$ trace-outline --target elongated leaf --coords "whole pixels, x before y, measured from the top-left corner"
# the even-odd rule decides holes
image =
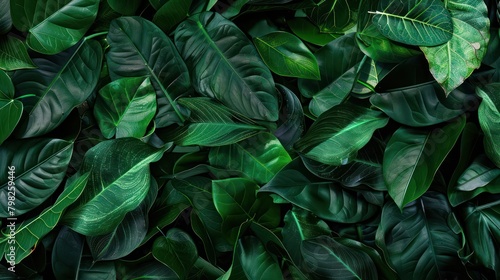
[[[0,35],[7,33],[10,30],[12,26],[12,20],[10,12],[10,0],[0,0]]]
[[[353,34],[349,34],[336,39],[320,49],[315,54],[319,67],[321,78],[319,81],[299,79],[299,90],[303,96],[313,98],[309,105],[309,110],[317,117],[334,106],[342,103],[352,89],[355,81],[358,64],[364,55],[358,47]]]
[[[272,134],[266,133],[262,133],[229,146],[215,147],[210,150],[209,161],[211,165],[222,167],[229,170],[236,170],[240,171],[248,177],[260,184],[265,184],[282,168],[292,160],[279,141]]]
[[[67,185],[56,201],[51,207],[44,210],[41,214],[34,218],[23,222],[16,227],[15,234],[15,262],[18,263],[34,251],[31,249],[47,234],[57,225],[65,209],[74,202],[76,201],[83,191],[87,182],[90,173],[86,173],[67,181]],[[10,244],[8,237],[11,233],[6,231],[0,243],[7,242]]]
[[[180,279],[185,279],[198,257],[198,253],[195,244],[189,235],[180,229],[174,228],[166,233],[165,237],[160,237],[156,239],[153,245],[153,256],[158,260],[173,270],[177,274]]]
[[[130,0],[126,1],[114,0],[107,0],[107,2],[112,9],[119,13],[123,15],[133,15],[135,12],[139,7],[142,1],[138,0]]]
[[[14,87],[12,82],[9,76],[4,72],[0,70],[0,119],[3,120],[2,126],[0,126],[0,145],[8,138],[15,128],[21,118],[22,113],[23,109],[23,104],[19,101],[14,99]]]
[[[388,120],[381,112],[349,104],[341,104],[330,109],[321,115],[310,128],[308,132],[295,144],[295,150],[306,157],[325,164],[336,165],[346,164],[352,161],[356,156],[358,150],[368,143],[374,131],[379,128],[383,127],[387,124]]]
[[[62,227],[58,234],[53,247],[51,261],[52,259],[52,269],[56,278],[59,279],[74,279],[78,277],[81,262],[82,254],[85,245],[85,241],[84,237],[68,228],[69,227]]]
[[[156,101],[155,92],[150,82],[149,78],[122,78],[107,85],[100,90],[95,106],[94,113],[104,137],[109,139],[116,134],[116,138],[129,137],[133,137],[138,138],[144,136],[150,122],[153,118],[156,112]]]
[[[283,102],[282,106],[282,110],[280,113],[280,119],[282,122],[276,130],[274,134],[280,141],[285,149],[288,151],[292,150],[295,143],[301,136],[304,130],[305,124],[304,114],[302,106],[296,94],[284,86],[279,84],[276,84],[277,89],[282,95]]]
[[[447,155],[453,147],[465,125],[465,119],[462,117],[457,119],[452,123],[440,128],[420,130],[403,127],[399,128],[392,136],[385,150],[383,162],[383,171],[389,194],[401,210],[405,205],[415,200],[425,193],[430,186],[435,175],[439,167]]]
[[[7,35],[0,37],[0,69],[10,71],[19,69],[23,69],[36,68],[28,54],[25,46],[23,42],[17,38],[12,36]]]
[[[138,247],[146,236],[149,224],[148,213],[158,193],[158,188],[156,180],[152,179],[148,192],[145,198],[137,208],[127,213],[121,223],[110,233],[100,236],[87,237],[87,244],[88,244],[94,261],[115,260],[128,255]]]
[[[166,33],[170,33],[173,29],[189,15],[189,9],[193,1],[191,0],[170,0],[160,7],[156,13],[153,18],[153,22],[159,27]]]
[[[246,236],[239,239],[235,253],[237,255],[243,271],[248,279],[282,279],[283,277],[280,267],[273,255],[266,251],[265,247],[259,240],[259,239],[253,236]]]
[[[446,6],[452,15],[453,29],[452,38],[444,44],[433,47],[421,47],[429,63],[431,73],[439,83],[447,95],[454,89],[463,83],[465,79],[469,77],[475,69],[479,68],[482,60],[486,53],[489,40],[489,21],[487,15],[487,7],[483,1],[471,0],[448,0]]]
[[[121,138],[113,140],[104,141],[93,147],[86,153],[79,173],[91,172],[87,187],[82,195],[75,204],[63,217],[64,223],[74,230],[87,236],[105,235],[117,227],[127,213],[138,207],[147,194],[150,184],[149,162],[157,161],[168,147],[154,148],[134,138]]]
[[[451,39],[454,28],[452,21],[452,17],[443,2],[436,0],[422,0],[424,1],[412,0],[405,1],[397,0],[380,0],[378,10],[374,12],[373,21],[383,35],[393,40],[410,45],[425,46],[433,46],[445,43]]]
[[[320,80],[320,75],[318,65],[316,59],[309,49],[304,44],[300,39],[289,33],[281,31],[273,32],[261,37],[257,37],[253,39],[255,45],[260,55],[270,70],[279,75],[299,78]]]
[[[464,230],[469,244],[474,253],[473,256],[478,262],[486,267],[495,271],[497,279],[499,276],[498,270],[500,266],[500,255],[497,249],[499,245],[500,235],[500,207],[498,204],[498,196],[492,196],[493,200],[486,203],[468,203],[463,211],[465,216],[464,223]]]
[[[120,78],[149,76],[152,84],[156,91],[158,110],[155,120],[158,127],[164,127],[174,123],[179,123],[185,119],[173,100],[190,89],[190,80],[188,71],[184,63],[171,40],[155,25],[146,19],[139,17],[122,17],[111,22],[110,29],[107,38],[110,48],[106,56],[111,79],[115,80]]]
[[[370,203],[359,193],[348,190],[331,181],[320,179],[308,172],[299,158],[295,158],[291,163],[286,166],[267,184],[262,187],[258,192],[268,192],[276,194],[295,205],[307,210],[313,213],[322,219],[344,223],[353,223],[366,220],[373,216],[378,210],[378,207]]]
[[[313,279],[377,279],[377,270],[375,264],[368,254],[358,250],[354,250],[340,243],[333,238],[326,236],[321,236],[309,239],[302,242],[300,249],[304,258],[304,268]]]
[[[500,145],[499,141],[500,137],[500,130],[498,126],[498,118],[500,118],[500,100],[498,96],[498,91],[500,88],[500,84],[495,83],[486,86],[482,89],[478,87],[476,90],[477,94],[483,99],[478,109],[479,121],[482,130],[485,135],[483,141],[486,154],[499,168],[500,166]]]
[[[441,88],[437,82],[429,82],[431,83],[420,84],[405,88],[395,89],[379,95],[373,95],[369,101],[393,119],[403,124],[416,127],[427,126],[444,122],[450,120],[471,109],[470,104],[476,103],[476,96],[465,93],[458,89],[453,90],[446,98]]]
[[[448,217],[451,213],[451,209],[444,195],[434,192],[430,192],[405,207],[402,212],[395,203],[389,202],[384,206],[380,226],[377,232],[377,245],[385,251],[390,264],[398,273],[399,277],[406,279],[438,279],[461,278],[465,272],[457,252],[461,249],[462,245],[459,234],[456,234],[448,224]]]
[[[30,31],[26,40],[29,47],[38,52],[45,54],[56,54],[69,48],[77,43],[84,35],[91,26],[97,15],[99,0],[38,0],[34,1],[30,0],[11,0],[11,14],[12,12],[14,26],[21,31]]]
[[[0,209],[0,217],[19,216],[33,209],[38,206],[52,195],[64,178],[73,150],[73,143],[66,140],[48,139],[33,139],[9,141],[4,142],[0,147],[0,168],[7,171],[9,166],[14,168],[13,181],[15,188],[15,211],[11,214],[5,206]],[[7,203],[9,181],[7,172],[0,173],[0,199]]]
[[[97,41],[88,40],[64,52],[54,56],[33,59],[37,69],[16,71],[12,79],[15,85],[16,91],[21,94],[35,94],[35,97],[23,98],[24,109],[23,118],[15,132],[20,137],[30,137],[39,136],[51,131],[62,123],[72,109],[86,100],[97,85],[102,62],[102,49]]]
[[[260,59],[253,45],[235,24],[225,19],[219,14],[208,12],[204,12],[191,17],[179,25],[175,33],[175,43],[191,71],[194,88],[203,95],[217,99],[230,108],[248,117],[255,119],[273,121],[278,120],[278,102],[271,73]]]
[[[354,0],[326,0],[321,2],[316,7],[304,10],[307,16],[319,29],[323,33],[343,32],[355,25],[357,17],[358,1]]]
[[[189,119],[189,124],[172,131],[167,131],[167,135],[164,138],[168,141],[172,141],[176,144],[186,146],[191,145],[214,146],[221,146],[235,143],[250,137],[265,129],[257,125],[249,119],[237,114],[221,104],[209,98],[203,97],[197,98],[184,98],[179,100],[179,103],[188,108],[191,112]]]

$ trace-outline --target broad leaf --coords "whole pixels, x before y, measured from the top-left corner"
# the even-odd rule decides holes
[[[59,196],[55,203],[50,207],[46,209],[39,215],[34,218],[24,221],[15,228],[15,242],[13,245],[15,248],[15,262],[18,263],[33,252],[33,248],[47,234],[56,227],[65,209],[79,198],[85,187],[90,173],[86,173],[80,176],[76,177],[69,180],[63,192]],[[9,237],[10,233],[6,231],[0,243],[5,242],[11,244]]]
[[[21,118],[22,113],[23,109],[23,104],[18,100],[14,100],[14,87],[12,82],[9,76],[4,72],[0,70],[0,118],[3,122],[1,127],[0,125],[0,145],[8,138],[15,128]]]
[[[479,121],[482,130],[484,134],[484,148],[487,156],[500,168],[500,130],[498,126],[498,120],[500,117],[500,100],[498,95],[498,91],[500,88],[500,84],[496,83],[494,84],[487,85],[482,89],[478,87],[476,90],[477,94],[483,99],[478,109]]]
[[[341,36],[343,34],[329,33],[321,33],[318,27],[306,18],[296,17],[286,21],[291,30],[300,38],[304,41],[317,45],[322,46],[327,45],[328,43]]]
[[[74,143],[59,139],[40,138],[38,139],[9,140],[0,145],[0,168],[6,172],[0,173],[0,199],[7,203],[9,180],[7,171],[9,166],[14,169],[12,182],[15,184],[15,211],[9,211],[7,207],[0,208],[0,217],[19,216],[37,207],[54,193],[64,177],[73,152]]]
[[[270,70],[279,75],[284,76],[320,80],[320,75],[319,68],[316,59],[309,49],[304,44],[300,39],[289,33],[281,31],[273,32],[261,37],[257,37],[253,39],[255,45],[260,55]]]
[[[79,173],[91,172],[90,177],[85,191],[75,204],[63,217],[64,223],[74,230],[87,236],[105,235],[118,226],[126,214],[136,208],[146,196],[151,183],[149,168],[149,163],[159,159],[168,146],[158,149],[150,146],[134,138],[122,138],[113,140],[104,141],[93,147],[86,153]]]
[[[15,85],[16,92],[22,94],[33,94],[36,96],[21,99],[24,105],[23,119],[14,133],[24,138],[39,136],[51,131],[62,123],[73,108],[82,103],[90,96],[97,84],[101,67],[103,52],[101,47],[97,41],[85,40],[76,46],[66,51],[53,56],[35,58],[34,62],[38,69],[16,71],[12,79]]]
[[[6,33],[11,29],[12,25],[12,20],[10,12],[10,0],[0,0],[0,35],[2,35]]]
[[[221,167],[230,170],[236,170],[240,171],[248,177],[260,184],[268,183],[278,171],[291,161],[290,157],[279,141],[272,134],[266,133],[261,133],[252,137],[231,145],[211,148],[209,156],[209,161],[211,165]]]
[[[193,1],[194,0],[170,0],[160,7],[156,13],[153,18],[153,22],[159,27],[166,33],[168,34],[181,22],[189,15],[189,9]]]
[[[141,0],[130,0],[126,1],[114,0],[106,0],[110,7],[115,11],[123,15],[133,15],[139,7],[141,3]]]
[[[455,27],[452,23],[452,17],[445,4],[439,0],[409,0],[405,1],[397,0],[380,0],[377,11],[372,11],[374,14],[373,21],[382,34],[392,40],[411,45],[424,46],[434,46],[443,44],[450,40]]]
[[[175,33],[175,43],[191,71],[194,87],[202,95],[218,99],[228,107],[250,118],[261,120],[274,121],[278,119],[278,103],[271,73],[261,60],[255,48],[242,31],[233,23],[225,19],[219,14],[208,12],[204,12],[191,17],[179,25]]]
[[[321,218],[327,220],[346,223],[353,223],[362,221],[371,217],[378,211],[378,207],[370,203],[359,193],[343,188],[339,185],[330,181],[320,179],[311,174],[304,166],[299,158],[296,158],[279,172],[270,182],[262,187],[258,192],[269,192],[278,195],[293,204],[309,211]]]
[[[120,78],[149,76],[152,84],[156,91],[158,110],[155,120],[158,127],[163,127],[183,121],[184,117],[174,101],[178,96],[188,91],[190,87],[190,80],[187,68],[171,40],[155,25],[146,19],[138,17],[122,17],[111,22],[110,29],[107,38],[110,48],[106,56],[111,79],[115,80]]]
[[[7,35],[0,37],[0,69],[10,71],[19,69],[23,69],[36,68],[33,62],[29,56],[25,46],[23,42],[17,38],[12,36]]]
[[[453,29],[452,38],[444,44],[433,47],[421,47],[429,63],[431,73],[439,83],[447,95],[454,89],[463,83],[465,79],[469,77],[475,69],[479,68],[482,60],[486,53],[489,40],[489,21],[487,15],[487,7],[483,1],[475,0],[448,0],[446,6],[452,15]],[[434,2],[441,2],[436,0]]]
[[[282,271],[279,264],[272,254],[269,253],[259,239],[253,236],[246,236],[239,239],[235,252],[235,253],[245,274],[248,279],[283,279]]]
[[[300,249],[304,258],[304,269],[309,275],[313,279],[377,279],[377,269],[373,261],[369,255],[362,251],[356,250],[344,245],[333,238],[326,236],[319,236],[317,237],[308,239],[302,242]]]
[[[279,139],[285,149],[288,151],[292,150],[294,145],[297,140],[301,137],[304,130],[305,122],[303,109],[299,99],[296,94],[284,86],[276,83],[277,91],[282,94],[282,102],[280,116],[280,120],[281,122],[278,128],[274,131],[274,135]]]
[[[401,210],[405,205],[417,199],[428,190],[439,167],[455,144],[461,132],[465,125],[465,118],[461,117],[456,119],[451,123],[441,128],[429,129],[420,129],[420,130],[404,127],[399,128],[392,136],[388,144],[384,153],[383,166],[383,171],[389,194]]]
[[[170,268],[177,274],[180,279],[185,279],[198,257],[198,253],[195,244],[189,235],[180,229],[174,228],[169,230],[164,237],[160,237],[155,240],[152,251],[153,255],[156,259]]]
[[[116,138],[129,137],[141,138],[145,134],[149,124],[156,112],[156,101],[155,92],[150,82],[149,78],[121,78],[101,88],[95,104],[94,114],[97,120],[103,136],[109,139],[116,135]]]
[[[465,272],[464,267],[457,253],[462,248],[461,235],[455,233],[448,223],[448,216],[452,215],[450,207],[444,195],[434,192],[430,192],[405,207],[402,212],[396,204],[389,202],[384,206],[380,226],[377,232],[377,245],[383,249],[390,264],[402,279],[439,279],[462,278]]]
[[[179,103],[188,108],[191,112],[187,125],[178,128],[172,131],[166,131],[165,139],[172,141],[176,144],[186,146],[192,145],[213,146],[219,146],[232,144],[250,137],[265,129],[259,126],[249,119],[234,112],[216,101],[206,97],[199,97],[197,98],[184,98],[179,100]],[[211,135],[206,135],[208,130]]]
[[[100,0],[38,0],[34,1],[30,0],[12,0],[11,12],[13,19],[14,26],[19,30],[29,32],[26,40],[29,47],[38,52],[45,54],[56,54],[67,49],[79,42],[92,24],[96,17]]]
[[[343,32],[355,25],[357,17],[358,4],[358,0],[343,0],[339,1],[335,0],[326,0],[320,2],[315,8],[305,9],[306,16],[318,27],[320,32],[324,33]]]
[[[314,53],[318,63],[321,76],[319,81],[299,79],[299,90],[303,96],[313,98],[309,105],[309,110],[317,117],[334,106],[343,102],[351,91],[356,79],[358,64],[362,59],[364,55],[358,47],[353,34],[349,34],[336,39]]]
[[[365,108],[350,104],[343,104],[334,107],[325,112],[317,119],[304,136],[295,143],[295,150],[305,157],[312,159],[325,164],[336,165],[346,164],[352,161],[356,156],[358,150],[368,143],[374,131],[379,128],[383,127],[388,123],[388,118],[383,116],[381,112]]]

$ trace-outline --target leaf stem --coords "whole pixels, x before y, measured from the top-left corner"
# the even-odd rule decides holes
[[[84,40],[89,40],[99,36],[106,35],[108,34],[108,31],[104,31],[102,32],[96,33],[88,36],[84,38],[86,39]]]
[[[33,94],[26,94],[21,96],[20,96],[16,98],[15,99],[17,100],[30,97],[37,97],[37,95]]]

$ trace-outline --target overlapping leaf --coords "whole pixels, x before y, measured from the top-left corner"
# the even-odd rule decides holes
[[[498,95],[498,91],[500,88],[500,84],[491,84],[486,86],[482,89],[478,87],[476,91],[478,95],[483,99],[478,110],[479,120],[481,128],[485,135],[484,140],[485,151],[487,156],[500,168],[500,142],[497,140],[500,139],[500,129],[498,126],[498,120],[500,117],[500,99]]]
[[[0,69],[10,71],[19,69],[23,69],[36,68],[33,62],[29,56],[25,46],[23,42],[17,38],[13,36],[8,35],[0,37]]]
[[[0,119],[2,119],[4,123],[0,127],[0,145],[6,140],[13,131],[18,123],[21,117],[23,109],[23,104],[18,100],[14,100],[14,87],[12,82],[9,76],[4,72],[0,70]]]

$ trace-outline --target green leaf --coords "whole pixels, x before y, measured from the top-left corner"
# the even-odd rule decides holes
[[[249,220],[254,220],[264,226],[269,228],[273,228],[277,226],[279,222],[279,214],[280,210],[278,206],[272,203],[271,198],[265,196],[257,198],[256,193],[258,189],[258,185],[252,181],[242,178],[233,178],[222,180],[212,180],[212,187],[213,202],[223,221],[222,227],[223,233],[227,236],[230,243],[235,243],[239,226]]]
[[[192,0],[170,0],[160,7],[156,13],[153,18],[153,22],[159,27],[166,33],[168,34],[180,23],[189,15],[189,9],[192,3]]]
[[[321,76],[319,81],[304,79],[299,79],[299,89],[302,95],[306,97],[313,97],[309,105],[309,110],[317,117],[334,106],[343,102],[350,92],[356,80],[358,65],[364,55],[358,47],[353,34],[349,34],[336,39],[320,49],[315,54],[318,63]]]
[[[301,252],[296,248],[300,248],[301,242],[305,240],[317,237],[323,235],[327,236],[331,234],[331,231],[327,224],[310,212],[299,208],[295,207],[286,213],[283,219],[285,224],[282,230],[283,242],[288,250],[292,255],[293,260],[296,264],[300,264],[302,261],[302,257]]]
[[[22,113],[23,109],[23,104],[19,101],[14,99],[14,87],[12,82],[9,76],[4,72],[0,70],[0,119],[3,120],[2,126],[0,126],[0,145],[8,138],[15,128],[21,118]]]
[[[295,143],[301,136],[304,130],[305,124],[304,114],[302,106],[299,99],[296,94],[284,86],[279,84],[276,84],[278,91],[282,96],[282,102],[280,116],[280,120],[281,122],[278,128],[274,131],[274,135],[279,139],[283,146],[288,151],[293,150],[293,146]]]
[[[0,199],[6,203],[9,190],[8,166],[14,168],[14,178],[13,182],[15,187],[15,210],[11,215],[6,206],[0,209],[0,217],[19,216],[37,207],[54,193],[64,177],[73,152],[73,143],[71,142],[59,139],[40,138],[38,139],[9,140],[0,145],[0,168],[6,172],[0,173]]]
[[[198,257],[198,253],[195,244],[189,235],[180,229],[174,228],[168,231],[164,237],[160,237],[156,239],[153,245],[153,255],[156,259],[170,268],[177,274],[180,279],[185,279]]]
[[[498,203],[498,196],[492,196],[493,200],[480,203],[467,203],[467,204],[463,211],[464,217],[464,229],[467,240],[473,252],[473,258],[487,268],[494,270],[497,278],[500,276],[498,272],[500,265],[500,255],[497,249],[499,245],[500,235],[500,206]]]
[[[154,88],[151,85],[149,78],[122,78],[110,83],[99,90],[99,94],[96,101],[94,112],[96,118],[103,136],[109,139],[116,134],[116,138],[129,137],[141,138],[145,134],[149,124],[156,112],[156,100]]]
[[[79,173],[84,173],[90,171],[91,175],[85,191],[75,204],[63,217],[64,223],[74,230],[86,236],[104,235],[115,229],[127,213],[138,207],[146,196],[151,183],[149,168],[149,163],[159,160],[164,152],[169,147],[165,146],[158,149],[150,146],[134,138],[122,138],[100,142],[86,153]]]
[[[78,277],[81,277],[81,279],[109,280],[113,280],[117,279],[116,276],[116,269],[114,263],[109,261],[107,262],[99,262],[95,263],[90,257],[85,257],[81,259],[80,267],[78,273]]]
[[[157,127],[164,127],[174,123],[182,122],[184,118],[174,100],[180,95],[187,92],[190,88],[190,80],[187,68],[171,40],[155,25],[142,17],[121,17],[111,22],[107,40],[110,46],[106,56],[111,80],[127,77],[138,77],[149,76],[153,87],[156,91],[158,110],[155,120]]]
[[[453,29],[452,38],[444,44],[433,47],[420,47],[429,62],[430,70],[432,74],[444,90],[447,96],[454,89],[463,83],[465,79],[469,77],[475,69],[479,68],[482,60],[486,53],[489,40],[489,21],[487,15],[487,7],[483,1],[471,0],[447,0],[446,7],[451,13],[453,25]]]
[[[17,264],[33,252],[33,248],[47,234],[56,227],[65,209],[79,198],[85,187],[90,173],[85,173],[83,175],[71,178],[67,183],[65,188],[52,206],[46,209],[39,215],[31,219],[24,221],[15,228],[15,242],[13,246],[15,247],[15,262]],[[0,243],[5,242],[11,244],[9,237],[12,234],[9,232],[4,232]]]
[[[14,26],[19,30],[24,32],[29,31],[26,41],[30,48],[40,53],[47,54],[56,54],[69,48],[81,40],[96,18],[99,4],[99,0],[74,0],[70,1],[64,0],[11,0],[11,10]]]
[[[370,102],[381,110],[394,120],[405,125],[417,127],[432,125],[448,121],[471,109],[471,104],[477,103],[475,95],[465,93],[458,89],[453,90],[447,97],[444,96],[443,91],[436,81],[427,83],[414,85],[408,87],[395,89],[379,94],[371,95]]]
[[[284,76],[319,80],[320,76],[318,64],[315,57],[302,41],[290,33],[282,31],[276,31],[261,37],[257,37],[253,39],[255,45],[264,62],[270,69],[270,70],[279,75]]]
[[[105,235],[99,236],[93,236],[87,237],[87,244],[88,244],[94,261],[115,260],[127,256],[138,247],[146,236],[149,224],[148,217],[148,213],[158,194],[158,187],[156,181],[152,178],[148,193],[146,197],[137,208],[127,213],[119,225],[111,232]]]
[[[355,97],[365,98],[369,96],[375,92],[377,86],[386,76],[390,74],[397,65],[393,64],[381,63],[369,58],[362,60],[359,70],[356,83],[353,88],[351,92]]]
[[[306,9],[304,10],[308,18],[318,27],[320,32],[324,33],[345,32],[356,24],[358,5],[359,5],[357,0],[343,0],[339,1],[335,0],[326,0],[321,2],[313,8]]]
[[[257,125],[251,120],[236,113],[212,99],[205,97],[199,97],[195,98],[182,98],[178,102],[187,108],[191,111],[188,125],[183,126],[171,131],[169,130],[164,138],[178,145],[187,146],[191,145],[214,146],[221,146],[235,143],[250,137],[265,129],[265,128]],[[206,131],[210,132],[209,136]]]
[[[300,249],[304,258],[304,269],[312,279],[377,279],[377,269],[373,261],[369,255],[362,251],[353,249],[344,245],[333,238],[326,236],[320,236],[308,239],[302,242]]]
[[[10,12],[10,0],[0,0],[0,35],[2,35],[6,33],[11,29],[12,25],[12,18]]]
[[[346,189],[331,181],[320,179],[306,170],[300,158],[295,158],[291,163],[286,166],[267,184],[262,187],[258,192],[269,192],[280,196],[295,205],[311,212],[322,219],[344,223],[354,223],[366,220],[373,216],[378,211],[378,207],[370,203],[359,193]]]
[[[240,171],[248,177],[260,184],[268,183],[276,173],[292,160],[279,141],[272,134],[266,133],[261,133],[252,137],[228,146],[215,147],[210,150],[209,161],[211,165],[221,167],[230,170],[235,170]]]
[[[269,253],[259,239],[253,236],[245,236],[238,240],[235,252],[242,269],[248,279],[283,279],[282,271],[277,261],[270,252]]]
[[[85,245],[85,241],[84,237],[77,233],[66,227],[63,227],[59,232],[53,246],[51,259],[52,267],[56,279],[76,279],[78,276],[81,263],[82,253]]]
[[[123,259],[115,261],[115,263],[117,274],[117,279],[127,280],[140,279],[147,279],[170,280],[177,280],[179,279],[175,272],[160,262],[153,258],[151,253],[148,254],[140,259],[131,261],[129,260],[123,260]]]
[[[422,46],[433,46],[440,45],[449,41],[452,37],[455,28],[452,22],[452,16],[448,10],[449,6],[438,0],[409,0],[405,1],[395,0],[381,0],[378,6],[378,10],[374,11],[373,22],[382,34],[392,40],[411,45]]]
[[[295,35],[304,41],[317,45],[322,46],[326,45],[333,40],[341,36],[343,34],[327,33],[321,33],[318,27],[306,18],[297,17],[286,21],[288,25]]]
[[[402,212],[393,202],[388,202],[383,208],[381,221],[377,233],[376,241],[378,246],[383,249],[390,264],[402,279],[439,279],[462,278],[465,272],[464,267],[457,253],[462,248],[461,235],[455,233],[448,224],[448,217],[452,212],[445,196],[435,192],[428,192],[424,196],[405,207]]]
[[[383,116],[381,112],[346,103],[334,107],[325,112],[317,119],[304,136],[295,143],[295,148],[297,152],[306,157],[325,164],[336,165],[346,164],[352,161],[356,156],[358,150],[368,143],[374,131],[379,128],[384,127],[388,122],[388,118]]]
[[[13,36],[8,35],[0,37],[0,69],[10,71],[19,69],[23,69],[36,68],[28,54],[25,46],[23,42],[17,38]]]
[[[428,190],[439,167],[455,144],[465,125],[465,117],[460,117],[444,127],[432,129],[423,129],[419,130],[405,127],[400,127],[392,136],[385,150],[383,161],[383,171],[389,194],[401,210],[405,205],[417,199]]]
[[[108,5],[115,11],[123,15],[132,15],[136,12],[139,7],[141,3],[141,0],[130,0],[126,1],[114,0],[107,0]]]
[[[204,12],[191,17],[179,25],[175,32],[175,43],[191,71],[194,87],[200,94],[217,99],[230,108],[250,118],[261,120],[274,121],[278,119],[278,103],[273,79],[270,71],[261,60],[253,45],[242,31],[233,23],[225,19],[219,14],[208,12]]]
[[[483,89],[476,87],[476,93],[483,99],[478,110],[479,122],[482,130],[485,136],[483,141],[486,154],[496,165],[498,167],[500,167],[500,146],[499,142],[500,136],[500,130],[498,126],[498,118],[500,118],[500,100],[498,96],[498,91],[500,88],[500,83],[486,85]]]
[[[66,118],[72,109],[82,103],[90,96],[97,84],[101,67],[103,52],[101,47],[96,40],[85,41],[74,47],[57,55],[35,58],[34,62],[38,69],[16,71],[12,78],[17,92],[34,94],[34,97],[23,98],[24,110],[23,117],[15,132],[16,135],[24,138],[38,136],[48,133],[60,125]]]

